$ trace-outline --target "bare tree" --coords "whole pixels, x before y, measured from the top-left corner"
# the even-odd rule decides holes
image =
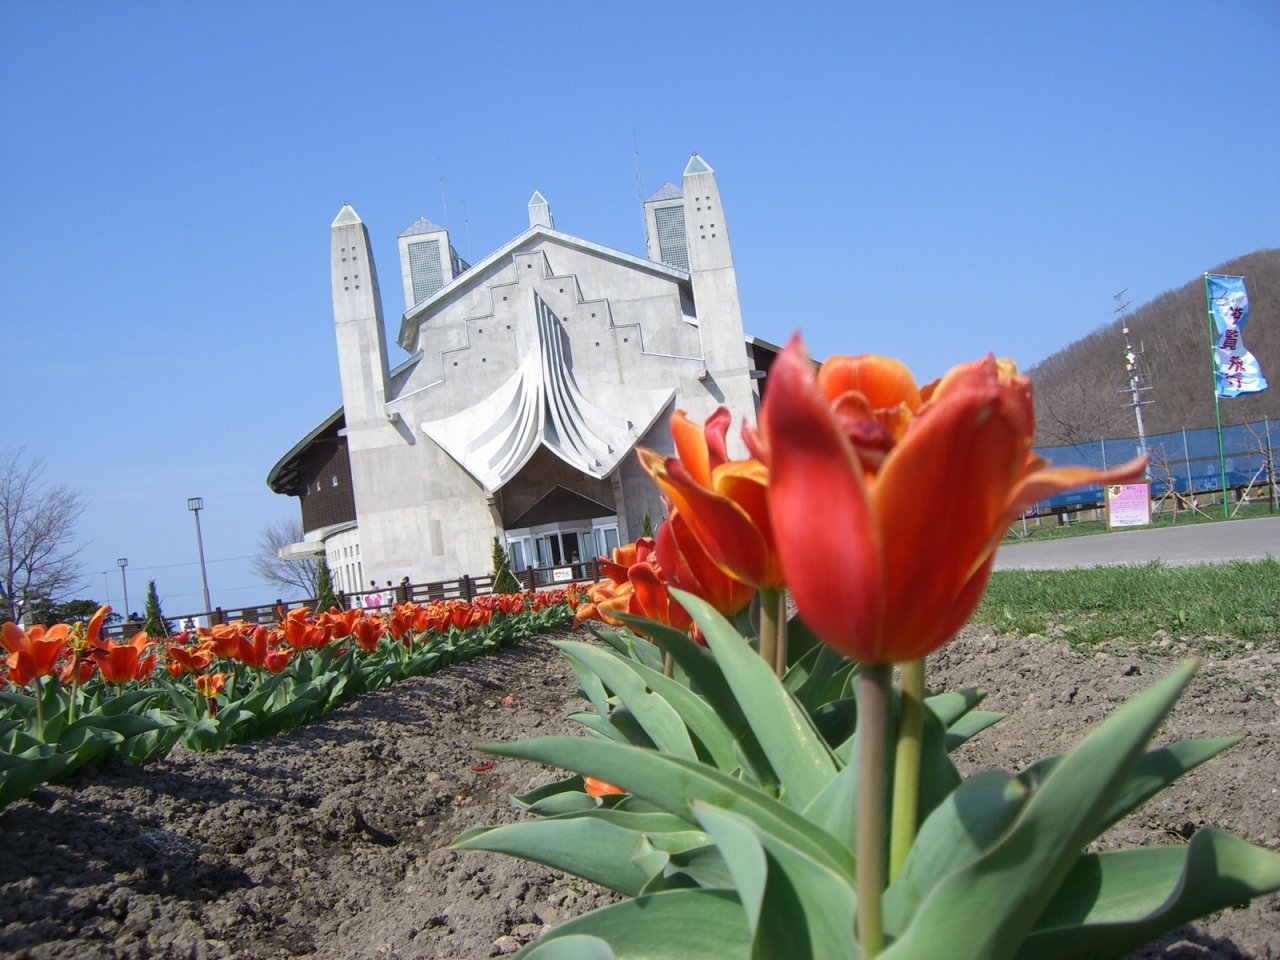
[[[282,587],[298,589],[305,597],[316,597],[318,592],[319,560],[288,560],[280,558],[278,551],[281,547],[302,541],[304,534],[300,521],[292,519],[268,525],[262,529],[258,542],[259,555],[253,558],[253,568],[263,578]]]
[[[62,484],[47,486],[43,483],[43,461],[39,458],[23,461],[25,447],[0,451],[0,619],[17,620],[24,608],[34,602],[56,603],[64,599],[82,580],[82,563],[77,557],[74,542],[74,526],[86,507],[79,493]]]

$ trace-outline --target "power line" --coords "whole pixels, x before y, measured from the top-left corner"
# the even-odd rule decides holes
[[[199,566],[199,561],[191,562],[162,565],[156,565],[145,567],[136,567],[130,566],[130,570],[141,571],[146,571],[186,567]],[[249,559],[254,559],[257,555],[247,555],[239,557],[216,559],[207,561],[208,564],[227,562],[231,562]]]

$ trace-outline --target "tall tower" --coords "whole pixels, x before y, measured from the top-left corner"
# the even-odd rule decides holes
[[[352,207],[345,203],[331,226],[331,269],[333,305],[346,424],[349,429],[354,424],[384,419],[389,372],[381,301],[377,277],[366,228]]]
[[[727,227],[714,170],[694,152],[683,173],[684,226],[687,243],[687,256],[708,378],[707,388],[739,416],[752,416],[755,410],[756,392],[749,378],[749,368],[735,271]]]

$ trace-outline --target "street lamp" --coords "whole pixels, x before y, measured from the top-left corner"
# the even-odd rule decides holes
[[[202,540],[201,527],[199,513],[203,508],[203,498],[195,497],[187,499],[187,507],[194,514],[201,573],[206,614],[210,613],[212,609],[207,579],[207,575]]]
[[[127,558],[120,558],[116,561],[121,573],[124,598],[124,620],[128,622],[131,618],[129,607],[127,589],[127,580],[125,571],[128,564]]]

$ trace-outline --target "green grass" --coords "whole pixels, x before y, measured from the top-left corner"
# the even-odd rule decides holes
[[[1054,571],[1014,570],[995,572],[974,620],[996,630],[1061,636],[1073,643],[1091,644],[1123,637],[1130,642],[1149,643],[1160,629],[1174,639],[1193,638],[1198,649],[1213,655],[1235,653],[1244,642],[1272,642],[1280,639],[1280,561],[1273,558],[1258,562],[1236,561],[1228,564],[1169,567],[1156,563],[1140,566],[1120,566]]]
[[[1119,532],[1121,530],[1108,530],[1104,520],[1074,522],[1067,526],[1059,526],[1056,517],[1041,517],[1041,525],[1037,527],[1034,520],[1027,520],[1025,538],[1021,521],[1015,524],[1005,536],[1004,544],[1009,544]],[[1180,508],[1177,520],[1178,525],[1224,521],[1222,506],[1218,504],[1200,507],[1200,514]],[[1246,504],[1233,519],[1251,519],[1270,515],[1266,502]],[[1174,526],[1171,506],[1162,514],[1156,515],[1150,527],[1125,529],[1148,529]]]

